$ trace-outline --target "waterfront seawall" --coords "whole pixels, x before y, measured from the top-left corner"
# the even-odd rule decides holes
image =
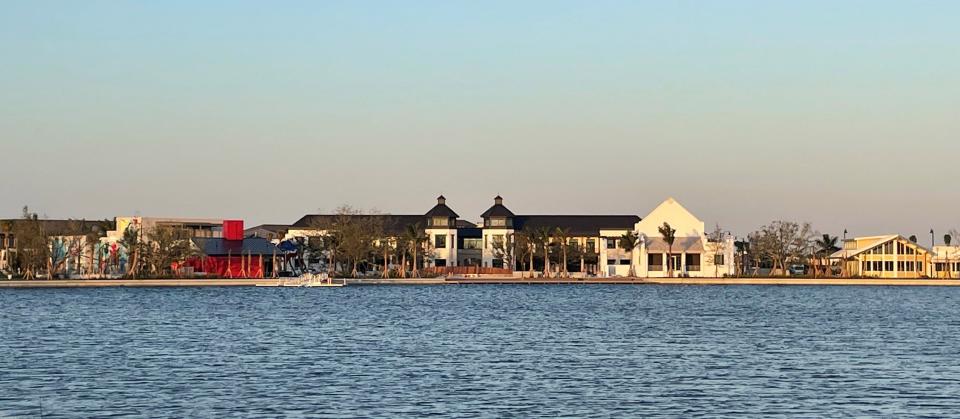
[[[828,278],[815,279],[809,278],[661,278],[595,278],[582,280],[503,277],[499,278],[373,279],[344,279],[347,285],[365,286],[444,285],[771,285],[794,286],[960,286],[960,280],[932,279],[850,279]],[[80,280],[0,280],[0,288],[75,288],[98,287],[177,287],[270,286],[278,284],[276,279],[102,279]]]

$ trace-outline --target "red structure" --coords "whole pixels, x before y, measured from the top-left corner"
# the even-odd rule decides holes
[[[229,278],[262,278],[266,275],[273,275],[274,262],[279,256],[277,247],[267,240],[262,238],[244,238],[243,220],[225,220],[223,226],[223,238],[194,238],[193,242],[203,256],[191,258],[185,262],[184,266],[192,267],[195,273],[201,273],[211,276]]]
[[[243,220],[223,220],[223,238],[226,240],[244,240],[244,225]]]

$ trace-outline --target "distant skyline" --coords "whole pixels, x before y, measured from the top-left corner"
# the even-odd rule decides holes
[[[836,235],[915,234],[925,246],[933,227],[938,243],[950,228],[960,228],[960,29],[960,1],[688,1],[666,2],[607,1],[233,2],[59,2],[7,1],[0,22],[0,218],[17,218],[23,205],[52,218],[102,218],[123,215],[244,218],[247,225],[293,222],[306,213],[329,212],[342,204],[400,214],[426,212],[441,192],[462,218],[475,222],[497,194],[517,213],[643,214],[671,195],[710,226],[717,223],[739,237],[775,219],[811,222],[818,230]]]

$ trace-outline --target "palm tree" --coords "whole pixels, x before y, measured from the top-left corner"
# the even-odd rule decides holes
[[[563,228],[557,227],[553,233],[553,237],[560,247],[562,260],[560,270],[560,276],[568,278],[569,274],[567,267],[568,251],[568,243],[570,236],[570,232],[569,228]]]
[[[668,263],[668,276],[672,278],[673,276],[674,267],[672,249],[676,236],[675,237],[676,230],[672,228],[668,222],[664,222],[664,224],[657,229],[668,246],[667,265]]]
[[[415,278],[419,278],[418,261],[417,263],[418,255],[418,250],[421,246],[428,238],[426,234],[419,224],[419,223],[412,225],[408,225],[404,233],[404,241],[406,241],[409,247],[412,258],[412,269],[411,276]]]
[[[825,273],[829,275],[829,264],[828,259],[830,255],[841,249],[838,245],[840,239],[836,236],[831,236],[828,234],[823,234],[821,238],[815,240],[817,261],[818,262],[824,261],[823,265],[827,271]],[[815,266],[814,275],[816,278],[817,269]]]
[[[138,272],[138,268],[140,247],[140,239],[139,228],[128,227],[123,233],[122,239],[120,241],[121,245],[127,250],[128,260],[127,274],[135,278]]]
[[[621,236],[619,242],[621,248],[629,253],[630,259],[629,276],[634,279],[636,276],[635,270],[633,262],[634,249],[639,246],[640,242],[639,237],[635,232],[629,231]]]
[[[514,233],[515,241],[518,251],[518,256],[528,258],[528,269],[530,278],[534,278],[534,268],[533,266],[537,240],[535,231],[523,229]]]
[[[548,278],[550,277],[550,265],[549,254],[551,239],[551,230],[545,226],[534,230],[535,238],[536,238],[535,243],[542,248],[543,252],[544,260],[543,277]]]

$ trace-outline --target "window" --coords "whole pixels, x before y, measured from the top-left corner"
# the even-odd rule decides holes
[[[446,265],[446,260],[444,259],[435,259],[434,262],[434,266],[439,267],[445,267]]]
[[[621,259],[619,262],[620,265],[630,265],[631,263],[632,262],[628,259]]]
[[[897,264],[897,269],[898,271],[902,271],[906,270],[904,261],[898,261]]]
[[[503,268],[504,264],[504,262],[502,258],[496,258],[492,260],[492,266],[495,268]]]
[[[884,271],[890,272],[894,271],[894,265],[893,261],[885,261],[884,264]]]
[[[442,248],[446,248],[446,240],[447,236],[445,235],[435,235],[435,248],[441,249]]]
[[[429,224],[430,226],[439,227],[444,227],[449,226],[449,219],[445,217],[433,217],[429,220]]]
[[[488,226],[493,227],[502,227],[506,226],[506,219],[504,218],[490,218],[488,221]]]
[[[916,271],[918,272],[922,272],[924,268],[923,269],[924,263],[925,262],[918,262]]]
[[[664,266],[663,259],[663,254],[648,254],[648,269],[651,271],[663,271]]]
[[[723,265],[725,264],[724,260],[724,256],[726,255],[721,254],[717,254],[715,255],[714,256],[714,265]]]
[[[700,265],[701,255],[695,253],[693,254],[685,254],[685,265],[688,271],[700,271]]]
[[[617,261],[616,259],[607,259],[607,265],[616,265]]]
[[[596,242],[594,239],[591,239],[587,240],[587,251],[591,253],[595,253],[596,251]]]
[[[609,238],[607,239],[606,240],[607,244],[607,249],[616,249],[617,247],[617,239]]]
[[[463,243],[464,243],[463,248],[473,250],[482,249],[482,239],[478,238],[464,238]]]

